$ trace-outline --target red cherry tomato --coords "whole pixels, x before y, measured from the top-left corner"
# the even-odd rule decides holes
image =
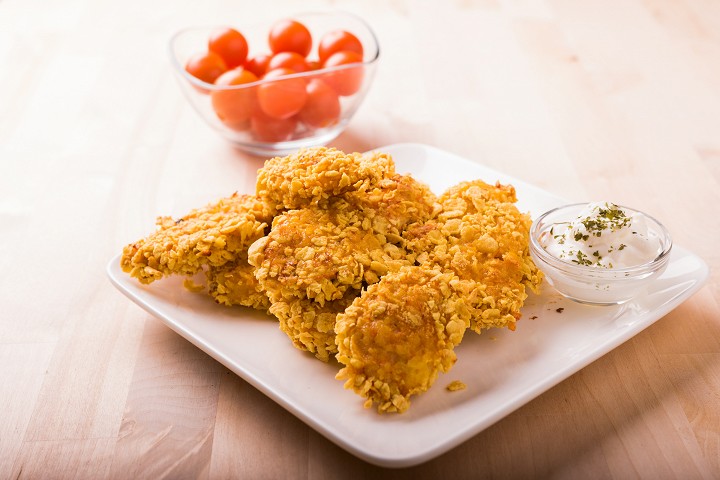
[[[281,68],[286,68],[298,72],[304,72],[309,70],[310,68],[304,57],[296,52],[279,52],[270,59],[267,70],[269,71]]]
[[[318,53],[320,62],[323,63],[334,53],[342,51],[352,51],[358,53],[362,59],[363,53],[363,46],[359,39],[351,33],[343,30],[336,30],[328,33],[323,36],[318,46]]]
[[[311,60],[306,62],[310,70],[318,70],[323,67],[322,66],[321,62],[320,62],[316,60]]]
[[[199,53],[191,57],[187,62],[185,68],[186,71],[195,77],[207,83],[214,83],[216,79],[228,69],[227,66],[221,57],[215,53],[211,52],[207,52],[205,53]]]
[[[268,142],[275,142],[290,140],[296,128],[297,122],[296,116],[285,119],[280,119],[267,116],[261,109],[257,109],[251,118],[251,131],[254,137],[258,140]]]
[[[269,71],[263,78],[264,82],[259,86],[257,94],[259,104],[264,113],[273,118],[284,119],[291,117],[301,110],[305,103],[307,97],[306,86],[306,80],[299,78],[294,78],[282,79],[281,77],[295,73],[289,69],[283,68]]]
[[[277,22],[272,26],[269,35],[269,45],[273,53],[288,51],[296,52],[304,57],[310,52],[312,45],[312,38],[310,32],[302,23],[289,19],[285,19]]]
[[[364,67],[362,64],[362,58],[358,53],[350,51],[342,51],[332,54],[322,66],[326,68],[344,65],[355,64],[359,65],[354,68],[348,68],[335,72],[327,74],[324,79],[340,96],[348,96],[354,94],[361,88],[364,75]]]
[[[245,68],[255,74],[258,78],[263,76],[268,70],[268,65],[273,55],[267,54],[258,54],[248,59],[245,64]]]
[[[239,130],[243,130],[247,128],[247,123],[255,109],[256,101],[256,86],[236,89],[224,89],[212,91],[211,96],[212,105],[218,117],[225,124],[231,128]],[[219,86],[232,86],[245,84],[257,81],[258,79],[253,73],[240,67],[225,73],[218,78],[215,83]]]
[[[340,116],[341,109],[338,94],[322,80],[314,79],[307,83],[306,89],[308,94],[306,102],[302,109],[298,114],[298,119],[309,126],[317,128],[322,128],[330,126],[336,123]]]
[[[233,68],[243,65],[246,59],[248,52],[248,45],[244,36],[236,30],[231,28],[222,28],[213,32],[209,38],[208,47],[209,51],[216,53],[223,59],[229,68]]]

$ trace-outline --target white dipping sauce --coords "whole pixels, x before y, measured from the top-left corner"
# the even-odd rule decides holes
[[[662,251],[662,243],[656,232],[649,230],[645,215],[639,212],[630,213],[610,202],[597,202],[588,204],[575,218],[568,221],[556,223],[542,236],[541,245],[551,255],[561,260],[574,264],[607,269],[625,268],[648,263],[655,259]]]

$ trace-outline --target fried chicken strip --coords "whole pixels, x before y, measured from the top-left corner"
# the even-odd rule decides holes
[[[203,265],[221,266],[236,259],[236,257],[246,251],[249,245],[264,234],[275,211],[255,196],[235,194],[199,209],[193,210],[188,214],[176,220],[169,217],[159,217],[157,221],[158,230],[147,237],[124,247],[121,259],[121,267],[123,271],[138,279],[141,283],[150,283],[170,274],[193,275],[199,271]]]
[[[264,167],[258,171],[256,190],[258,196],[277,206],[278,209],[295,209],[315,205],[320,201],[351,191],[363,191],[378,183],[384,177],[394,173],[394,163],[388,155],[374,152],[366,155],[358,153],[347,154],[334,148],[319,147],[301,150],[286,157],[276,157],[266,161]]]
[[[413,225],[406,234],[409,248],[418,254],[418,262],[427,267],[437,267],[455,273],[463,282],[463,293],[473,311],[471,328],[478,333],[487,328],[496,327],[514,328],[527,295],[526,287],[536,291],[542,279],[542,275],[531,260],[529,253],[528,238],[531,221],[528,215],[520,213],[513,203],[515,199],[514,188],[500,185],[491,186],[479,180],[472,182],[466,182],[450,189],[439,198],[444,208],[436,219],[425,223]]]
[[[327,208],[311,207],[289,211],[275,218],[270,233],[253,244],[249,251],[249,263],[256,267],[255,275],[272,302],[293,298],[305,298],[316,301],[321,305],[325,302],[341,299],[348,289],[360,290],[366,284],[376,283],[383,274],[410,263],[404,250],[387,242],[383,236],[375,233],[370,227],[370,221],[348,203],[336,198]]]
[[[412,266],[382,277],[379,283],[370,286],[342,313],[337,316],[335,330],[338,349],[337,360],[344,365],[335,378],[346,380],[345,387],[367,398],[366,407],[377,404],[378,412],[404,412],[409,406],[411,396],[427,391],[441,372],[447,372],[457,359],[453,349],[461,341],[469,322],[470,314],[463,299],[456,293],[457,279],[452,273]]]
[[[376,186],[363,191],[354,191],[344,194],[343,198],[363,213],[366,217],[370,219],[373,230],[383,235],[390,241],[399,245],[402,244],[402,234],[411,223],[424,222],[432,218],[439,212],[440,208],[437,198],[430,190],[428,186],[407,175],[393,174],[378,181]]]

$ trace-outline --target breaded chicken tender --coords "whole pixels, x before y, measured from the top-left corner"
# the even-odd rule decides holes
[[[281,209],[295,209],[315,205],[320,201],[351,191],[364,191],[374,185],[387,175],[394,174],[394,163],[388,155],[380,153],[358,154],[360,153],[347,154],[334,148],[318,147],[301,150],[286,157],[277,157],[267,160],[258,173],[256,189],[257,195]]]
[[[386,242],[383,236],[375,233],[370,227],[370,221],[348,203],[336,198],[327,208],[311,207],[289,211],[275,218],[270,233],[253,244],[249,251],[249,263],[255,267],[255,275],[272,302],[293,298],[308,298],[322,305],[327,301],[338,300],[350,289],[360,290],[364,285],[376,283],[381,275],[411,263],[403,249]]]
[[[430,219],[439,212],[440,208],[437,198],[430,190],[428,186],[408,175],[394,174],[379,181],[376,186],[361,192],[350,192],[343,195],[344,199],[357,208],[372,222],[372,228],[393,243],[401,244],[401,238],[408,225],[419,222],[424,222]]]
[[[252,242],[265,235],[265,231],[274,214],[274,209],[253,195],[240,195],[236,194],[196,210],[176,220],[169,217],[161,217],[157,219],[158,230],[147,237],[124,247],[121,259],[121,267],[123,271],[138,279],[141,283],[150,283],[170,274],[193,275],[199,271],[203,265],[221,266],[236,259],[238,255],[244,253]]]
[[[473,312],[470,328],[479,333],[486,328],[497,327],[515,328],[515,323],[520,317],[520,310],[527,296],[526,286],[535,292],[542,279],[542,275],[531,260],[529,253],[528,238],[531,221],[528,215],[520,213],[513,203],[515,196],[513,188],[499,185],[493,187],[481,181],[465,183],[451,189],[439,198],[445,208],[435,220],[412,226],[405,236],[410,249],[416,253],[418,262],[427,267],[437,267],[452,272],[462,280],[462,292]]]
[[[254,275],[254,267],[247,262],[246,253],[242,258],[219,267],[209,267],[206,273],[209,293],[219,304],[230,306],[243,306],[265,311],[270,307],[270,301]]]
[[[409,397],[428,390],[440,372],[446,372],[457,361],[453,348],[459,344],[468,326],[470,314],[463,300],[455,290],[458,281],[452,273],[412,266],[384,276],[379,283],[370,286],[336,320],[335,330],[338,349],[337,359],[344,366],[335,377],[346,381],[344,386],[367,398],[366,407],[377,404],[378,412],[404,412],[410,405]]]
[[[303,298],[291,298],[274,301],[268,311],[278,318],[281,330],[288,335],[296,348],[313,353],[315,357],[324,362],[328,362],[337,352],[334,329],[337,315],[345,310],[355,297],[360,294],[360,290],[348,289],[341,299],[326,302],[322,305],[314,301]]]

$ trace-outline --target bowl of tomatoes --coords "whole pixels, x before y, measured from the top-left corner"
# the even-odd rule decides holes
[[[372,82],[380,53],[376,36],[366,22],[354,15],[345,13],[306,13],[260,25],[186,28],[176,33],[170,40],[169,51],[172,65],[182,91],[199,115],[214,129],[242,150],[261,156],[283,155],[301,148],[327,144],[344,130],[364,99]]]

